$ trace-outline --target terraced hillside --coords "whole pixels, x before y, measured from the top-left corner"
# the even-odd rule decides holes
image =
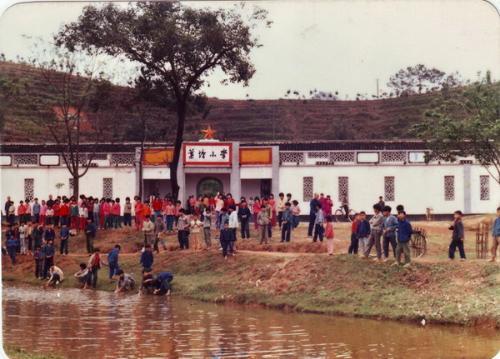
[[[271,140],[294,141],[349,139],[385,139],[408,138],[408,128],[419,119],[432,100],[432,95],[420,95],[410,97],[379,100],[349,101],[294,100],[288,99],[266,100],[224,100],[213,98],[208,99],[207,110],[204,117],[201,113],[190,116],[186,125],[186,139],[195,139],[199,138],[199,129],[209,124],[218,131],[218,137],[222,139],[249,141],[262,141]],[[37,142],[48,140],[46,129],[30,120],[37,115],[22,104],[17,104],[8,107],[5,115],[6,119],[2,141],[6,142],[23,141]],[[10,79],[16,78],[34,83],[37,95],[51,102],[55,98],[36,71],[27,66],[6,62],[0,62],[0,76]],[[158,132],[158,137],[149,140],[159,140],[174,134],[167,127]],[[123,140],[137,140],[133,131]],[[128,90],[122,87],[116,87],[117,96]],[[165,110],[157,109],[157,114]],[[132,115],[128,121],[134,121]]]

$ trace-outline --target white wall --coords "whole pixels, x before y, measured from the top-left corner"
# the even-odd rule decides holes
[[[385,203],[394,207],[398,204],[403,204],[408,213],[415,214],[424,214],[427,207],[432,207],[437,215],[451,213],[456,210],[464,210],[464,167],[460,165],[448,165],[436,166],[432,165],[400,166],[331,166],[300,167],[292,166],[280,168],[280,192],[292,192],[293,199],[298,199],[304,214],[309,212],[309,204],[303,201],[303,177],[310,176],[314,177],[313,192],[331,194],[335,208],[339,208],[338,193],[338,176],[349,176],[349,197],[350,207],[358,211],[362,210],[371,211],[373,204],[377,202],[380,195],[384,196],[384,176],[395,176],[395,201]],[[500,201],[500,188],[493,178],[490,178],[490,201],[479,201],[479,176],[488,172],[480,166],[474,165],[471,169],[471,213],[478,213],[494,212]],[[451,201],[444,201],[444,177],[447,175],[455,176],[455,199]]]
[[[38,167],[27,168],[5,167],[1,167],[0,172],[1,184],[0,184],[2,200],[9,195],[16,202],[24,198],[24,178],[34,178],[34,191],[35,197],[42,199],[46,199],[50,193],[55,196],[60,195],[70,195],[69,183],[70,173],[65,167],[52,168]],[[100,197],[103,195],[103,178],[113,178],[113,197],[119,197],[123,199],[128,196],[132,198],[135,194],[135,185],[136,177],[134,168],[107,167],[105,168],[90,168],[86,175],[80,178],[80,193]],[[57,183],[65,184],[59,190],[55,187]]]

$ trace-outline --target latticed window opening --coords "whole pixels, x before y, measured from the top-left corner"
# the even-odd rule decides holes
[[[303,201],[306,202],[310,201],[313,197],[313,177],[303,177]]]

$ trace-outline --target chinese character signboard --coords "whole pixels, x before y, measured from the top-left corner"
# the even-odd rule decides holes
[[[183,143],[183,153],[184,165],[191,166],[217,166],[230,167],[232,163],[232,143],[210,142],[192,142],[192,143]]]

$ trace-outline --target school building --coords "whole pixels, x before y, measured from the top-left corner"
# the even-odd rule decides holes
[[[177,174],[180,186],[180,200],[184,201],[189,195],[213,194],[219,192],[230,192],[235,198],[267,195],[273,193],[276,197],[279,192],[290,193],[299,201],[303,215],[309,212],[308,203],[314,193],[331,194],[336,210],[343,195],[347,198],[351,209],[369,211],[380,195],[391,207],[402,203],[409,214],[424,214],[427,208],[432,208],[434,214],[447,214],[459,209],[468,214],[492,213],[500,203],[500,186],[474,158],[462,158],[453,164],[440,161],[425,162],[426,148],[424,142],[409,140],[387,141],[339,141],[296,143],[288,142],[259,143],[227,142],[210,139],[184,143]],[[147,142],[143,152],[139,143],[89,143],[80,146],[82,163],[95,151],[88,173],[80,179],[80,193],[101,197],[134,197],[142,185],[144,198],[156,192],[163,196],[170,192],[170,171],[168,166],[173,152],[171,147]],[[51,144],[7,143],[0,146],[0,184],[2,200],[9,195],[16,203],[22,199],[36,197],[44,199],[50,195],[70,195],[72,191],[72,179],[64,164],[60,146]]]

